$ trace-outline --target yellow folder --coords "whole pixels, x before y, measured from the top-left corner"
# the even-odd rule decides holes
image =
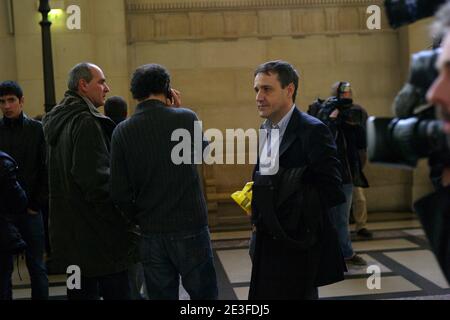
[[[247,182],[243,189],[241,191],[237,191],[232,194],[231,193],[231,198],[245,211],[247,215],[250,215],[251,213],[252,190],[253,182]]]

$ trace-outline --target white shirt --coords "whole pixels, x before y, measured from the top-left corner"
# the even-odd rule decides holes
[[[260,135],[260,146],[262,146],[262,149],[260,149],[260,170],[261,174],[265,174],[270,175],[274,174],[278,171],[279,163],[279,148],[285,132],[295,107],[295,103],[286,115],[276,124],[273,123],[268,119],[263,123],[261,128]]]

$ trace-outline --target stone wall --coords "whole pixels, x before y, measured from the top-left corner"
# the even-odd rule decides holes
[[[366,6],[382,1],[342,1],[338,0],[312,1],[297,0],[245,1],[172,1],[126,0],[130,65],[131,69],[146,63],[159,63],[164,65],[172,72],[173,86],[182,90],[184,103],[195,110],[204,123],[204,128],[217,128],[223,130],[227,128],[258,128],[260,123],[255,106],[253,86],[253,70],[259,64],[272,59],[284,59],[295,65],[301,76],[297,102],[303,112],[316,97],[326,97],[334,81],[347,80],[353,84],[356,101],[365,107],[371,115],[390,116],[392,100],[403,82],[407,65],[400,55],[402,49],[400,34],[389,28],[383,11],[381,30],[371,31],[366,28]],[[370,211],[401,211],[410,209],[412,193],[411,188],[412,172],[369,165],[366,171],[372,187],[367,190],[368,206]],[[250,168],[245,166],[223,166],[221,170],[215,170],[219,191],[231,191],[250,178]]]
[[[16,57],[16,53],[14,37],[14,23],[12,13],[12,9],[9,1],[0,1],[0,41],[1,45],[0,56],[0,79],[10,79],[15,80],[17,77]]]

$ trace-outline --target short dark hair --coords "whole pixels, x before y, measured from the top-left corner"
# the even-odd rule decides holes
[[[19,84],[17,82],[8,80],[0,83],[0,96],[11,95],[15,95],[20,100],[23,96],[23,91]]]
[[[122,97],[118,96],[114,96],[107,99],[104,106],[105,115],[111,118],[122,117],[126,117],[127,115],[127,103]]]
[[[434,37],[438,39],[442,39],[450,30],[450,2],[447,2],[447,3],[440,7],[435,16],[435,20],[432,27],[433,35]]]
[[[166,69],[162,66],[157,64],[146,64],[136,69],[132,77],[130,90],[131,90],[134,99],[138,100],[142,100],[153,94],[159,94],[163,93],[166,94],[170,88],[170,75]]]
[[[272,74],[278,74],[278,79],[283,89],[287,87],[290,83],[294,83],[295,89],[293,95],[293,102],[295,102],[298,88],[299,78],[299,73],[294,69],[292,65],[285,61],[279,60],[275,60],[277,61],[272,61],[264,63],[257,67],[254,73],[254,78],[258,74],[263,73],[267,75]]]

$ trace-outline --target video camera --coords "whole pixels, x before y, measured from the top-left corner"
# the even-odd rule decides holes
[[[427,157],[436,153],[444,155],[450,154],[449,139],[442,131],[442,122],[436,119],[435,108],[427,105],[426,94],[438,74],[435,68],[435,63],[441,51],[439,48],[433,50],[423,51],[413,55],[409,79],[397,96],[394,101],[394,112],[400,118],[381,118],[369,117],[367,124],[368,146],[368,155],[371,162],[399,166],[416,167],[418,159]]]
[[[440,154],[442,160],[448,162],[450,158],[450,138],[442,132],[442,122],[438,120],[434,120],[422,115],[417,116],[404,119],[396,118],[381,118],[369,117],[367,124],[368,156],[370,161],[374,163],[379,163],[394,166],[415,168],[417,165],[417,161],[422,158],[427,158],[434,154]]]
[[[395,99],[394,104],[394,111],[399,118],[381,118],[369,117],[367,124],[368,156],[371,162],[403,167],[416,167],[418,159],[427,158],[433,155],[438,155],[445,163],[450,162],[450,138],[442,131],[442,121],[436,119],[435,108],[426,104],[426,93],[438,75],[435,67],[435,63],[440,53],[440,49],[421,52],[413,56],[409,79]]]
[[[320,120],[326,123],[330,120],[331,113],[335,110],[339,110],[339,114],[336,120],[336,124],[338,125],[344,122],[357,124],[362,123],[363,119],[363,115],[361,110],[357,109],[351,108],[352,104],[352,99],[344,99],[333,96],[325,100],[318,99],[311,105],[308,114],[315,116]]]
[[[353,104],[351,84],[348,82],[337,82],[333,87],[333,93],[334,95],[325,100],[318,98],[314,103],[309,106],[308,113],[309,114],[321,120],[323,122],[328,124],[331,119],[335,125],[339,125],[343,123],[347,123],[353,125],[358,125],[363,123],[364,115],[362,110],[358,108],[352,108]],[[340,112],[335,120],[330,117],[334,110],[338,110]]]
[[[444,134],[442,121],[438,120],[436,116],[435,107],[427,104],[426,93],[438,75],[435,65],[441,51],[440,49],[434,49],[413,54],[409,78],[407,82],[394,100],[394,112],[398,118],[380,118],[370,117],[367,122],[368,157],[371,162],[404,167],[416,167],[418,160],[422,158],[439,159],[440,163],[450,164],[450,138]],[[445,0],[440,1],[408,0],[386,0],[385,4],[390,23],[394,28],[434,14],[438,7],[446,2]]]

